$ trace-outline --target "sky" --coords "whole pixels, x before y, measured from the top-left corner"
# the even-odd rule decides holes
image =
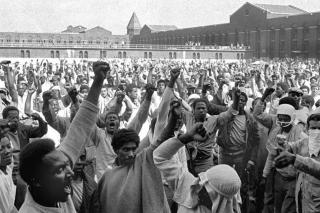
[[[0,0],[1,7],[0,8],[0,32],[60,32],[66,29],[68,25],[76,26],[81,25],[89,29],[96,26],[100,26],[111,31],[115,35],[121,35],[126,34],[126,28],[131,16],[135,11],[142,27],[145,24],[175,25],[179,28],[210,25],[224,23],[229,23],[229,16],[249,0],[50,0]],[[309,12],[313,12],[320,11],[320,0],[252,0],[251,3],[293,5]]]

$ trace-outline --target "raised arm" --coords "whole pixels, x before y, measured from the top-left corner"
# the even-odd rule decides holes
[[[260,101],[258,101],[258,102],[254,108],[253,115],[256,120],[263,125],[269,129],[271,129],[273,125],[274,120],[272,116],[268,114],[263,112],[264,106],[263,102],[264,102],[266,98],[274,92],[274,89],[272,88],[267,88],[262,97]]]
[[[95,75],[94,80],[89,92],[87,99],[81,104],[79,111],[76,115],[72,122],[66,137],[59,148],[59,150],[66,154],[69,158],[73,166],[76,161],[84,147],[87,140],[93,130],[97,126],[95,126],[99,111],[98,102],[100,92],[103,85],[103,82],[106,77],[106,75],[110,68],[108,64],[104,62],[96,62],[93,64],[93,68]]]
[[[151,103],[151,98],[155,90],[155,89],[152,84],[147,84],[146,87],[146,95],[144,100],[135,116],[132,121],[128,124],[127,128],[129,129],[133,129],[139,134],[140,131],[143,125],[147,119],[148,115],[149,108]]]
[[[167,122],[168,115],[170,107],[170,104],[171,100],[175,98],[174,94],[173,93],[173,88],[176,81],[179,76],[180,72],[180,69],[173,69],[171,72],[171,78],[169,83],[167,87],[164,92],[161,102],[158,108],[159,112],[158,111],[157,121],[155,126],[153,140],[157,140],[157,139],[160,135],[160,134],[163,130]]]

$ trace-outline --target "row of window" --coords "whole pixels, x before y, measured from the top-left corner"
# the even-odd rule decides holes
[[[70,41],[64,40],[54,40],[56,41],[50,40],[30,40],[32,39],[24,40],[18,40],[4,39],[0,39],[0,43],[4,43],[5,42],[9,43],[13,42],[18,43],[30,43],[47,44],[45,43],[52,44],[56,43],[59,44],[80,44],[106,44],[104,45],[113,44],[118,44],[123,43],[121,44],[125,44],[127,43],[123,41],[121,42],[112,42],[96,40],[97,41],[88,40],[90,41],[84,40],[75,40],[77,41],[69,40]]]

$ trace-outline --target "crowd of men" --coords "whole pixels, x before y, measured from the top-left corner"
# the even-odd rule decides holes
[[[38,59],[2,61],[0,67],[0,140],[0,213],[56,212],[81,213],[127,212],[134,213],[184,212],[207,213],[254,213],[320,213],[320,119],[319,62],[314,60],[286,59],[254,62],[242,60],[232,62],[203,60],[167,60],[129,59],[103,59],[96,61],[62,59],[58,61]]]

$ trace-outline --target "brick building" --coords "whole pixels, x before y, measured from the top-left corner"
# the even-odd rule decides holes
[[[167,31],[143,31],[131,37],[130,43],[141,44],[179,45],[183,45],[190,41],[199,43],[202,45],[218,45],[222,46],[237,45],[249,46],[255,57],[267,57],[271,58],[278,57],[291,57],[320,58],[320,12],[311,13],[290,5],[281,5],[259,4],[246,3],[230,16],[230,22],[222,24],[197,27],[180,29],[170,29]]]

